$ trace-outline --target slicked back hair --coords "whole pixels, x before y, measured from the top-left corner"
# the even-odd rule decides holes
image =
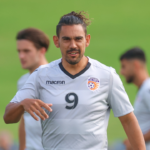
[[[34,28],[29,28],[19,31],[16,37],[16,40],[28,40],[33,43],[36,48],[39,49],[43,47],[47,50],[46,51],[48,50],[50,42],[49,39],[45,33],[38,29]]]
[[[145,63],[146,63],[146,59],[144,51],[138,47],[135,47],[127,51],[123,54],[120,56],[120,60],[126,59],[130,60],[128,59],[137,59]]]
[[[61,17],[59,22],[56,28],[56,33],[59,38],[59,34],[62,26],[69,25],[76,25],[81,24],[85,32],[85,36],[87,33],[87,26],[90,25],[91,21],[89,18],[87,13],[83,11],[77,12],[72,11],[72,12],[65,15]]]

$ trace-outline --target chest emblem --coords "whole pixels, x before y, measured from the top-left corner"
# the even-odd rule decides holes
[[[98,79],[93,77],[90,77],[88,80],[88,81],[87,85],[90,90],[93,91],[97,90],[99,87],[100,83]]]

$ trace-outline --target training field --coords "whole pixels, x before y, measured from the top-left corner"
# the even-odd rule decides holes
[[[92,19],[92,24],[88,28],[88,33],[91,34],[91,41],[90,45],[86,50],[86,55],[98,60],[103,63],[116,69],[117,73],[119,73],[120,64],[119,59],[120,54],[129,48],[135,46],[139,46],[144,49],[147,55],[148,63],[148,67],[150,67],[150,20],[149,16],[150,12],[150,1],[146,0],[142,1],[138,0],[128,0],[124,1],[116,0],[111,1],[101,0],[78,0],[74,1],[68,0],[53,0],[55,1],[47,0],[28,0],[24,1],[16,0],[0,0],[0,129],[6,129],[10,130],[13,134],[15,139],[18,140],[18,124],[5,125],[2,118],[4,113],[5,107],[13,97],[17,91],[16,84],[20,76],[27,72],[21,69],[20,63],[17,55],[15,39],[16,33],[20,30],[24,28],[31,27],[35,27],[40,29],[47,33],[51,41],[51,44],[48,52],[46,56],[49,62],[53,60],[57,59],[61,57],[60,50],[55,48],[52,40],[52,36],[55,35],[56,26],[61,16],[73,10],[82,10],[87,11]],[[111,113],[108,130],[108,135],[109,143],[117,138],[125,138],[126,136],[120,123],[118,118],[114,118],[112,111]],[[137,90],[133,85],[126,85],[124,78],[121,77],[132,104],[134,100]]]

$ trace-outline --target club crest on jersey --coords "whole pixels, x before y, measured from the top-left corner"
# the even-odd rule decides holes
[[[90,90],[93,91],[97,90],[99,87],[100,83],[98,79],[93,77],[91,77],[88,79],[88,83],[87,84],[89,85],[87,85]]]

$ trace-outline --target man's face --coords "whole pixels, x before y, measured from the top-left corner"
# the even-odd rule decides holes
[[[135,69],[133,60],[130,60],[125,59],[121,60],[121,67],[120,72],[125,78],[127,83],[132,83],[134,79],[134,71]]]
[[[27,40],[17,40],[17,49],[20,61],[23,69],[29,69],[29,70],[33,68],[39,64],[40,54],[40,50],[37,50],[33,43]]]
[[[61,30],[59,34],[59,37],[54,37],[54,39],[53,37],[55,45],[60,48],[62,54],[62,58],[70,64],[74,65],[78,63],[84,55],[85,49],[89,44],[90,40],[90,35],[85,36],[85,32],[82,26],[83,25],[65,25],[67,26],[63,26],[62,25]],[[56,40],[55,38],[56,38],[58,39]]]

